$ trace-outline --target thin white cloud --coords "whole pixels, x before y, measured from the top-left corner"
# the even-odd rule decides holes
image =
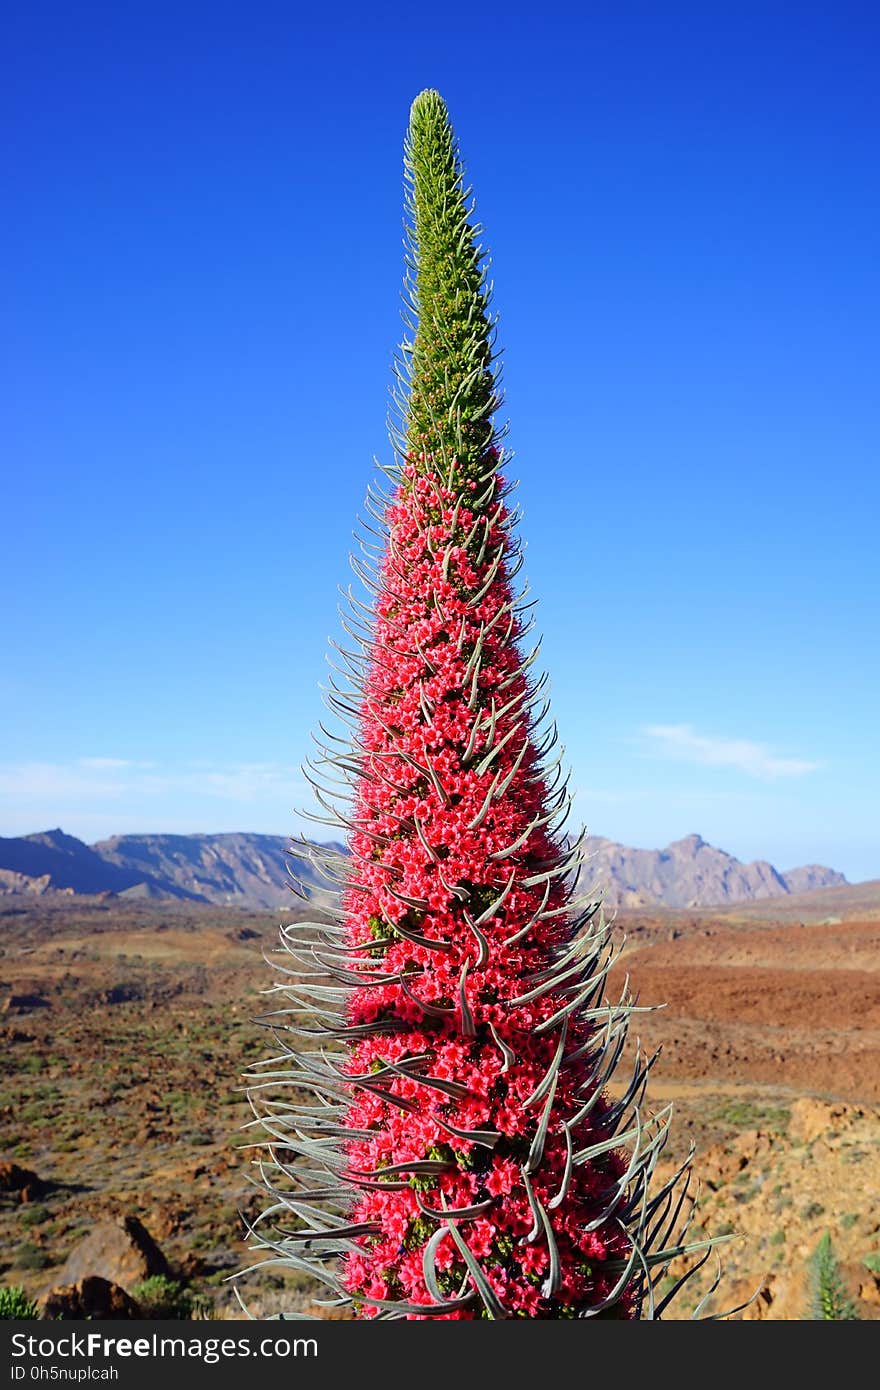
[[[818,762],[779,756],[765,745],[748,740],[701,734],[688,724],[673,725],[651,725],[643,727],[642,734],[652,741],[654,749],[668,757],[705,766],[733,768],[751,777],[765,781],[805,775],[816,770],[822,765]]]
[[[20,808],[23,812],[37,806],[55,811],[55,819],[70,808],[82,813],[104,804],[124,805],[132,809],[145,803],[157,804],[168,798],[246,803],[258,803],[267,798],[283,796],[296,801],[307,789],[298,768],[272,763],[244,763],[221,766],[189,763],[170,767],[109,757],[82,757],[68,763],[38,762],[0,764],[0,798],[7,814]]]
[[[150,763],[118,758],[102,756],[98,757],[82,757],[77,760],[78,766],[100,770],[113,770],[129,768],[146,768],[154,765]]]
[[[78,760],[68,764],[35,761],[24,763],[0,765],[0,798],[10,807],[57,802],[60,806],[77,805],[81,800],[112,799],[125,793],[126,783],[120,768],[96,767]]]

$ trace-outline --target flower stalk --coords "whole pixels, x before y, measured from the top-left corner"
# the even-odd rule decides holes
[[[259,1176],[272,1201],[254,1228],[255,1247],[272,1263],[314,1275],[334,1301],[364,1317],[457,1320],[660,1316],[654,1289],[681,1250],[689,1161],[655,1191],[651,1180],[668,1132],[670,1111],[646,1115],[642,1105],[653,1058],[636,1055],[629,1080],[608,1094],[636,1006],[628,988],[613,1002],[604,989],[615,951],[597,894],[578,895],[584,844],[563,834],[571,800],[534,647],[527,649],[534,618],[516,579],[522,562],[496,414],[501,395],[485,259],[448,112],[437,92],[425,91],[413,103],[405,152],[408,240],[405,291],[409,332],[397,362],[389,492],[370,489],[362,554],[353,563],[368,600],[352,597],[344,625],[354,644],[344,649],[325,699],[347,735],[322,734],[320,754],[308,768],[325,824],[347,840],[345,853],[303,841],[294,847],[339,895],[327,918],[281,929],[291,964],[276,989],[279,1008],[264,1019],[277,1036],[277,1055],[254,1070],[250,1093],[260,1137]]]

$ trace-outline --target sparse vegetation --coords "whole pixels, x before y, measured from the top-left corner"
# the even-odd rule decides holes
[[[70,899],[0,899],[4,978],[16,993],[40,992],[52,998],[52,1009],[0,1019],[4,1066],[0,1116],[20,1141],[4,1152],[50,1185],[47,1195],[23,1203],[18,1192],[0,1192],[0,1271],[6,1283],[21,1286],[30,1300],[60,1278],[60,1267],[76,1243],[106,1214],[138,1214],[196,1297],[207,1293],[221,1318],[241,1316],[226,1279],[241,1262],[244,1236],[239,1213],[258,1214],[238,1150],[247,1107],[234,1079],[249,1058],[262,1054],[265,1040],[249,1018],[261,1010],[265,974],[261,948],[273,945],[277,914],[181,903]],[[683,1156],[691,1134],[697,1140],[706,1209],[719,1214],[711,1233],[746,1229],[749,1238],[724,1247],[724,1266],[747,1298],[766,1269],[787,1281],[792,1252],[821,1233],[803,1228],[799,1212],[811,1200],[821,1201],[838,1256],[847,1270],[860,1267],[866,1288],[880,1275],[875,1229],[880,1222],[879,1123],[871,1106],[877,1075],[864,1031],[833,1033],[833,1050],[815,1033],[813,999],[803,988],[790,991],[786,1064],[762,1070],[762,1031],[754,1027],[750,1053],[737,1056],[736,1095],[719,1094],[711,1049],[729,1025],[712,1014],[714,972],[708,967],[694,996],[692,1036],[666,1011],[642,1017],[644,1046],[665,1045],[655,1072],[678,1109],[672,1157]],[[829,1106],[817,1106],[817,1163],[811,1167],[809,1189],[792,1138],[803,1133],[800,1121],[784,1136],[754,1118],[754,1112],[797,1111],[797,1095],[821,1089],[821,1067],[833,1065],[837,1093],[864,1108],[864,1119],[847,1119],[836,1140],[827,1140]],[[152,960],[146,999],[104,1008],[85,1004],[117,981],[117,941]],[[731,1200],[742,1134],[755,1129],[770,1134],[770,1147],[762,1150],[768,1180],[746,1203]],[[304,1275],[294,1281],[256,1273],[248,1306],[267,1315],[280,1307],[305,1309],[314,1290]],[[668,927],[666,919],[623,915],[630,941],[639,928],[640,951],[625,962],[637,983]],[[848,954],[855,946],[874,962],[877,926],[849,924],[835,932]],[[213,1073],[231,1080],[209,1099],[194,1079],[194,1058],[205,1054]],[[791,979],[791,931],[767,927],[761,939],[785,961],[784,981]],[[793,1286],[789,1302],[775,1300],[764,1316],[803,1317],[802,1290]],[[22,1268],[17,1259],[22,1240],[52,1262],[42,1269]],[[19,1106],[40,1103],[50,1122],[18,1125]],[[730,1157],[719,1191],[710,1191],[714,1148]],[[712,943],[741,941],[741,927],[727,931],[725,914],[714,923]],[[717,1115],[744,1100],[753,1110],[735,1112],[744,1123],[735,1128]],[[815,956],[817,979],[836,929],[822,928],[823,954]],[[103,1105],[96,1119],[95,1058],[101,1058]],[[199,980],[190,967],[196,955],[211,961],[207,977]],[[769,1245],[769,1236],[780,1224],[792,1232],[786,1244]],[[877,1317],[880,1305],[859,1299],[861,1317]],[[673,942],[677,960],[687,960],[690,937]],[[91,961],[70,962],[85,942],[93,946]],[[211,1144],[190,1145],[190,1132],[213,1135]],[[166,1102],[171,1091],[186,1102],[173,1114]],[[645,1003],[659,995],[650,979],[641,993]],[[51,981],[64,975],[64,989],[52,995]],[[244,926],[255,939],[238,941]]]
[[[725,1102],[717,1108],[715,1113],[717,1122],[735,1129],[762,1129],[781,1134],[786,1132],[790,1121],[790,1111],[785,1108],[765,1105],[751,1100],[738,1099]]]

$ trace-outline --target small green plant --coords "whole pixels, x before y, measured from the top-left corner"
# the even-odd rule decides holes
[[[854,1301],[847,1292],[839,1266],[833,1250],[830,1234],[826,1232],[822,1237],[811,1259],[810,1280],[811,1284],[809,1320],[860,1320]]]
[[[210,1298],[204,1295],[194,1295],[192,1302],[192,1310],[190,1316],[192,1321],[216,1320],[218,1316],[213,1303]]]
[[[732,1195],[734,1201],[741,1204],[749,1201],[760,1192],[761,1186],[760,1181],[752,1181],[748,1173],[738,1175],[734,1180],[734,1186]]]
[[[16,1257],[16,1264],[22,1269],[38,1271],[46,1268],[53,1263],[51,1258],[45,1250],[29,1241],[25,1241],[19,1245]]]
[[[0,1287],[0,1320],[31,1320],[37,1317],[37,1304],[27,1296],[21,1285],[16,1285],[5,1287]]]
[[[802,1210],[801,1215],[803,1220],[808,1221],[814,1220],[825,1214],[825,1209],[823,1205],[815,1201],[811,1201]]]
[[[873,1274],[880,1275],[880,1252],[872,1252],[863,1258],[863,1265]]]
[[[157,1275],[150,1277],[138,1284],[131,1290],[132,1296],[138,1304],[145,1316],[159,1319],[188,1320],[192,1319],[195,1303],[193,1296],[183,1284],[164,1275]]]
[[[20,1224],[27,1228],[41,1224],[46,1221],[49,1214],[46,1207],[40,1204],[28,1204],[21,1209],[19,1217]]]

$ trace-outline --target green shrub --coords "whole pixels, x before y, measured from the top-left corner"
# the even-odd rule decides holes
[[[52,1264],[52,1259],[45,1250],[29,1242],[23,1242],[19,1247],[16,1255],[15,1261],[19,1268],[29,1270],[39,1271]]]
[[[24,1289],[19,1285],[0,1287],[0,1320],[31,1320],[37,1317],[37,1305],[25,1293]]]
[[[146,1316],[161,1319],[188,1320],[192,1317],[195,1299],[183,1284],[163,1275],[150,1277],[135,1286],[130,1292]]]
[[[27,1204],[21,1208],[19,1218],[20,1224],[27,1228],[41,1224],[46,1220],[49,1214],[47,1208],[40,1204]]]

